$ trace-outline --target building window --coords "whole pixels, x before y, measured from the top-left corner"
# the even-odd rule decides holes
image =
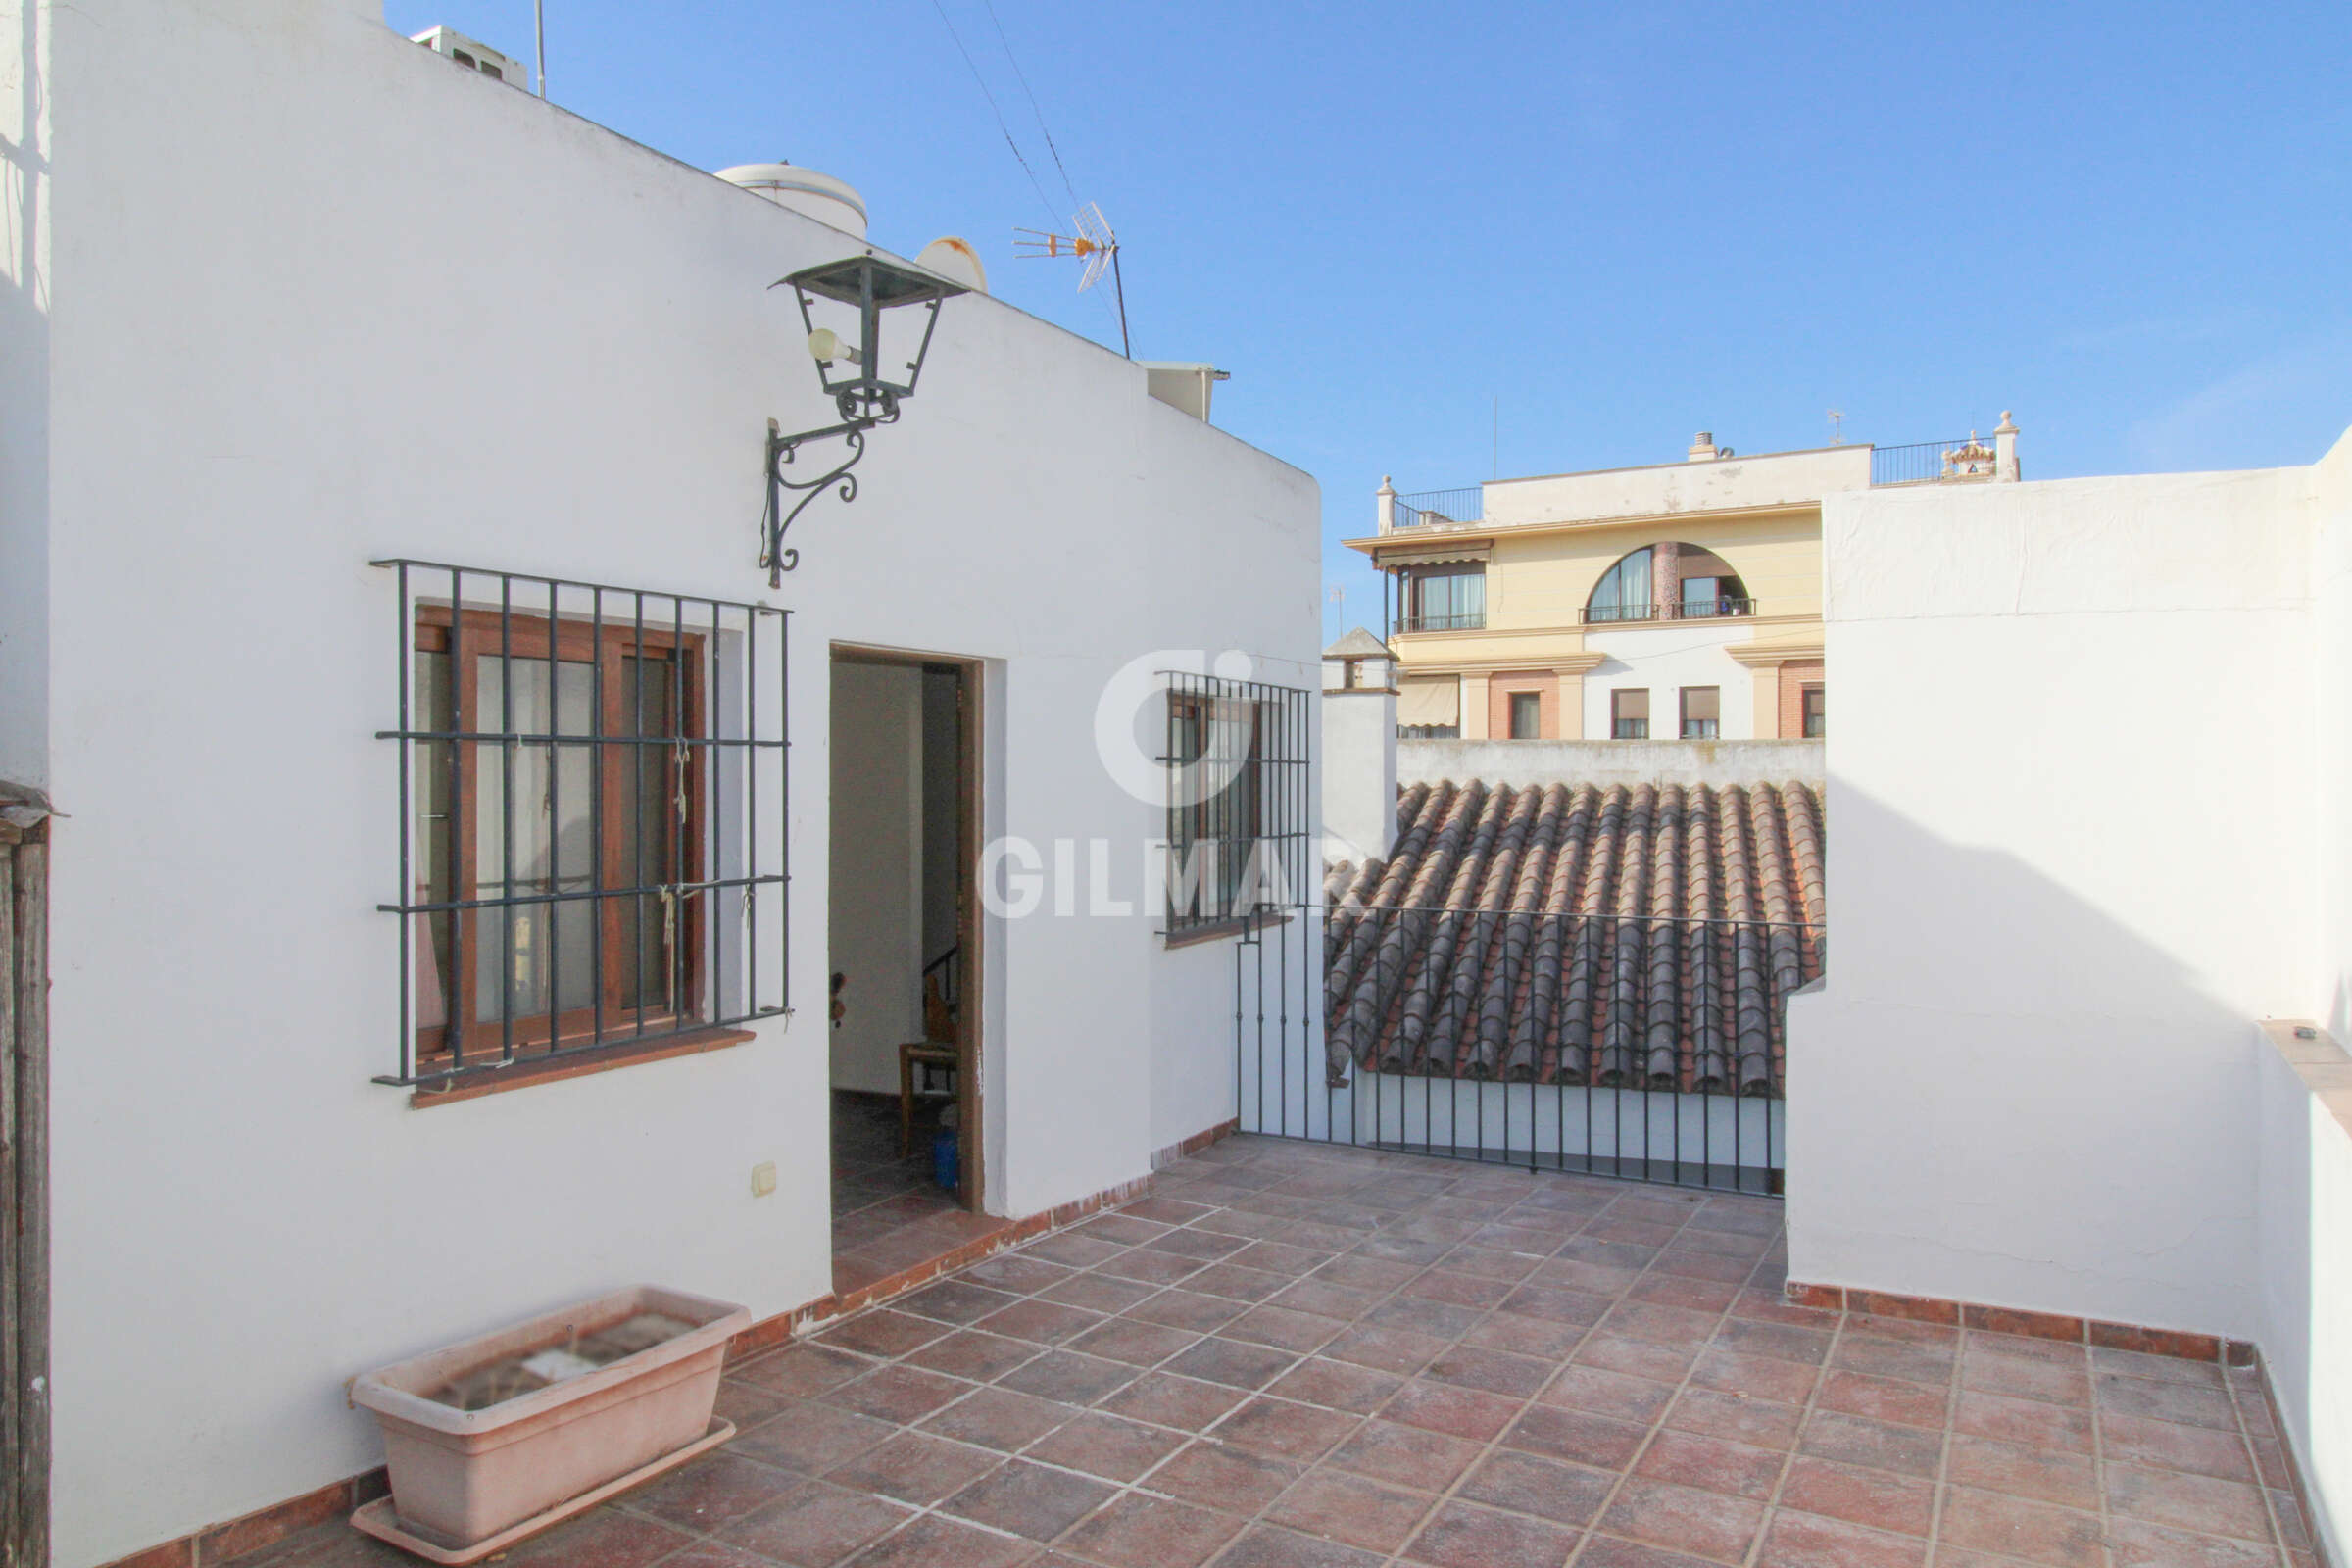
[[[1397,628],[1402,631],[1432,631],[1481,629],[1485,623],[1485,566],[1473,564],[1410,570],[1400,573],[1400,619]]]
[[[1649,694],[1646,689],[1619,689],[1611,692],[1611,737],[1618,740],[1640,740],[1648,738]]]
[[[1623,557],[1604,574],[1590,600],[1586,615],[1587,622],[1603,623],[1653,618],[1655,608],[1651,584],[1652,550],[1646,546]]]
[[[1294,903],[1306,873],[1309,695],[1300,689],[1188,674],[1169,674],[1165,762],[1168,790],[1167,935],[1173,936],[1239,923]]]
[[[403,903],[384,906],[402,916],[404,1012],[399,1072],[379,1081],[419,1085],[779,1013],[785,1009],[783,614],[771,609],[392,562],[399,575],[404,649],[399,728],[384,733],[404,747]]]
[[[1681,688],[1681,737],[1687,740],[1719,738],[1720,688],[1711,686]]]
[[[1614,563],[1597,583],[1582,615],[1588,625],[1670,618],[1704,618],[1755,614],[1755,606],[1741,581],[1715,553],[1690,543],[1676,542],[1634,550]]]
[[[1508,739],[1537,739],[1542,737],[1541,697],[1538,692],[1513,692],[1508,695]]]
[[[1819,685],[1806,685],[1800,690],[1801,732],[1805,738],[1820,738],[1826,736],[1826,689]]]

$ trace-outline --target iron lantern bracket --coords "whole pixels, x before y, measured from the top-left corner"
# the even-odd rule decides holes
[[[780,587],[782,574],[797,567],[799,551],[784,545],[784,535],[806,508],[838,480],[838,495],[845,504],[856,501],[859,480],[851,471],[865,454],[865,431],[898,417],[895,407],[887,418],[862,417],[808,431],[783,435],[776,420],[768,421],[765,464],[767,491],[763,524],[763,546],[760,564],[769,571],[770,588]],[[806,479],[792,477],[787,469],[794,464],[802,446],[838,437],[844,441],[849,455],[829,469]],[[787,497],[795,494],[799,497],[787,506]]]

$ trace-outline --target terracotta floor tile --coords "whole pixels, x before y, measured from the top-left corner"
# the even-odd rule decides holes
[[[1251,1517],[1301,1476],[1303,1465],[1225,1445],[1211,1437],[1193,1442],[1150,1476],[1148,1490],[1244,1517]]]
[[[1024,1457],[1123,1483],[1134,1481],[1181,1447],[1188,1439],[1182,1434],[1097,1411],[1085,1412],[1024,1451]]]
[[[1493,1510],[1458,1501],[1444,1503],[1421,1529],[1402,1554],[1405,1560],[1445,1568],[1560,1568],[1581,1538],[1579,1531],[1546,1521]]]
[[[662,1523],[616,1511],[600,1509],[573,1519],[516,1546],[507,1557],[515,1566],[535,1564],[565,1568],[645,1568],[688,1544],[693,1536]]]
[[[1067,1553],[1113,1568],[1198,1568],[1240,1530],[1239,1519],[1182,1503],[1132,1492],[1124,1494],[1074,1529],[1058,1545]]]
[[[1040,1264],[1054,1264],[1065,1269],[1090,1268],[1130,1250],[1117,1243],[1063,1232],[1025,1246],[1018,1254],[1019,1259]],[[1027,1289],[1043,1289],[1054,1281],[1050,1279]]]
[[[960,1326],[968,1325],[1013,1304],[1021,1298],[958,1279],[949,1279],[898,1298],[892,1303],[895,1311]]]
[[[1035,1358],[997,1380],[997,1387],[1069,1404],[1091,1404],[1137,1378],[1139,1369],[1127,1364],[1066,1350],[1053,1350]]]
[[[1033,1560],[1037,1549],[1031,1544],[937,1515],[929,1515],[916,1520],[872,1545],[855,1559],[857,1568],[936,1568],[951,1563],[956,1568],[1011,1568]]]
[[[1963,1389],[2075,1406],[2087,1406],[2091,1400],[2091,1381],[2082,1369],[2003,1353],[1968,1353],[1961,1360],[1960,1379]]]
[[[1604,1514],[1602,1524],[1608,1531],[1634,1540],[1726,1562],[1739,1562],[1759,1535],[1765,1511],[1760,1503],[1720,1494],[1629,1476]]]
[[[1383,1294],[1341,1284],[1318,1275],[1298,1280],[1267,1299],[1269,1304],[1309,1312],[1345,1322],[1353,1320],[1382,1300]]]
[[[2038,1449],[1964,1434],[1953,1434],[1949,1440],[1945,1477],[1952,1483],[2084,1510],[2095,1510],[2100,1504],[2095,1462],[2087,1455]]]
[[[1195,1344],[1201,1337],[1189,1330],[1170,1328],[1129,1317],[1114,1317],[1069,1342],[1070,1350],[1141,1367],[1155,1365]]]
[[[1436,1490],[1448,1486],[1481,1454],[1481,1444],[1374,1418],[1333,1450],[1328,1462],[1353,1473],[1410,1488]]]
[[[1959,1396],[1952,1422],[1954,1431],[2038,1448],[2088,1453],[2094,1448],[2090,1411],[1965,1389]]]
[[[1229,1260],[1239,1266],[1253,1268],[1301,1279],[1331,1261],[1336,1254],[1328,1250],[1298,1246],[1272,1240],[1259,1240],[1231,1254]]]
[[[2211,1388],[2223,1387],[2222,1369],[2215,1363],[2096,1346],[2089,1352],[2093,1368],[2100,1373],[2112,1373],[2156,1381]]]
[[[947,1501],[943,1511],[1042,1542],[1052,1540],[1115,1495],[1114,1485],[1022,1459],[1013,1459],[959,1492]]]
[[[1948,1488],[1938,1528],[1939,1541],[1958,1546],[1998,1553],[2054,1568],[2098,1568],[2103,1561],[2100,1525],[2097,1516],[1996,1494],[1956,1487]]]
[[[1215,1261],[1250,1245],[1243,1239],[1220,1233],[1180,1228],[1165,1233],[1143,1244],[1144,1250],[1164,1252],[1202,1261]]]
[[[2107,1535],[2114,1568],[2276,1568],[2280,1560],[2275,1548],[2244,1542],[2208,1537],[2127,1519],[2113,1523]]]
[[[1386,1556],[1336,1542],[1312,1538],[1271,1525],[1257,1525],[1246,1532],[1217,1559],[1216,1568],[1379,1568]]]
[[[729,1366],[726,1380],[744,1382],[789,1398],[808,1398],[873,1369],[871,1361],[816,1343],[803,1343],[766,1353],[737,1368]]]
[[[963,1488],[1002,1461],[1002,1455],[989,1450],[907,1432],[835,1468],[824,1477],[832,1484],[892,1498],[919,1506],[928,1505]]]
[[[2105,1458],[2146,1467],[2168,1469],[2234,1481],[2253,1481],[2255,1476],[2238,1434],[2140,1417],[2100,1413],[2098,1426]]]
[[[1694,1432],[1781,1451],[1794,1448],[1805,1412],[1802,1407],[1706,1388],[1687,1388],[1679,1395],[1665,1416],[1664,1425],[1675,1430]]]
[[[1227,1263],[1216,1263],[1184,1279],[1186,1290],[1249,1303],[1260,1302],[1297,1282],[1288,1276]]]
[[[1843,1520],[1784,1511],[1777,1514],[1768,1529],[1753,1568],[1922,1568],[1928,1559],[1928,1544],[1924,1540],[1868,1529]]]
[[[1338,1257],[1315,1272],[1311,1278],[1386,1295],[1420,1273],[1420,1267],[1348,1253]]]
[[[1383,1486],[1344,1471],[1320,1467],[1306,1474],[1268,1507],[1263,1516],[1272,1523],[1286,1525],[1304,1534],[1385,1553],[1401,1545],[1432,1507],[1432,1496]]]
[[[815,1482],[718,1532],[719,1538],[798,1568],[827,1568],[910,1516],[911,1510],[870,1495]]]
[[[1952,1347],[1898,1341],[1867,1334],[1849,1333],[1841,1337],[1830,1355],[1830,1366],[1929,1385],[1944,1384],[1949,1380],[1957,1352]]]
[[[1297,1352],[1211,1335],[1170,1359],[1162,1369],[1171,1373],[1251,1391],[1261,1388],[1291,1368],[1300,1358]]]
[[[1798,1444],[1799,1451],[1808,1455],[1931,1479],[1936,1476],[1946,1436],[1943,1432],[1929,1432],[1854,1416],[1817,1410],[1808,1418]]]
[[[1425,1380],[1482,1391],[1521,1401],[1537,1393],[1552,1376],[1555,1366],[1549,1361],[1483,1348],[1458,1345],[1436,1357],[1420,1375]]]
[[[1704,1279],[1661,1272],[1654,1268],[1639,1277],[1624,1293],[1627,1298],[1713,1314],[1722,1313],[1734,1307],[1743,1291],[1739,1282]],[[1800,1320],[1791,1325],[1809,1332],[1822,1326]],[[1768,1323],[1773,1320],[1763,1317],[1749,1317],[1740,1320]]]
[[[1205,1334],[1213,1331],[1239,1315],[1245,1308],[1244,1303],[1234,1299],[1171,1288],[1126,1310],[1125,1316],[1163,1326]]]
[[[1268,1387],[1267,1392],[1281,1397],[1363,1415],[1374,1411],[1402,1386],[1404,1380],[1395,1375],[1317,1356],[1303,1360]]]
[[[1458,1496],[1509,1510],[1541,1516],[1564,1525],[1579,1526],[1590,1524],[1618,1479],[1613,1472],[1559,1462],[1504,1448],[1487,1456],[1458,1488]]]
[[[2226,1392],[2218,1386],[2157,1381],[2103,1370],[2094,1377],[2094,1397],[2100,1411],[2137,1416],[2229,1432],[2238,1431],[2237,1415]]]
[[[807,1477],[722,1450],[709,1454],[626,1495],[628,1509],[703,1534],[777,1500],[806,1483]]]
[[[897,1426],[816,1402],[802,1402],[753,1432],[738,1435],[730,1446],[731,1453],[812,1475],[828,1470],[857,1454],[878,1446],[895,1434]]]
[[[1092,1265],[1093,1271],[1103,1276],[1150,1284],[1158,1287],[1169,1286],[1202,1272],[1208,1266],[1202,1261],[1165,1252],[1149,1251],[1141,1249],[1129,1249]]]
[[[1303,1353],[1316,1349],[1348,1327],[1344,1321],[1264,1303],[1250,1310],[1220,1329],[1221,1336]]]
[[[1038,1294],[1040,1299],[1104,1313],[1120,1312],[1155,1294],[1161,1287],[1148,1282],[1131,1280],[1089,1271],[1059,1283]]]
[[[813,1338],[816,1345],[882,1357],[898,1357],[952,1331],[947,1323],[886,1308],[862,1313],[823,1330]]]
[[[1306,1462],[1317,1458],[1354,1432],[1363,1419],[1350,1413],[1260,1396],[1235,1410],[1213,1429],[1221,1440],[1233,1446],[1283,1458]]]
[[[1589,1325],[1527,1317],[1506,1311],[1491,1313],[1460,1339],[1459,1344],[1557,1361],[1566,1357],[1577,1348],[1592,1332]]]
[[[1682,1431],[1663,1431],[1655,1434],[1635,1467],[1635,1475],[1761,1501],[1770,1499],[1788,1459],[1785,1453]]]
[[[2266,1498],[2258,1487],[2239,1482],[2109,1463],[2103,1467],[2108,1506],[2113,1515],[2208,1535],[2267,1542],[2271,1540],[2271,1522]]]
[[[1610,1317],[1616,1306],[1612,1298],[1581,1291],[1530,1284],[1519,1287],[1499,1304],[1499,1310],[1556,1324],[1592,1327]],[[1608,1323],[1607,1332],[1620,1335],[1627,1333],[1620,1324]],[[1674,1308],[1652,1308],[1662,1312],[1679,1311]]]
[[[815,1401],[865,1416],[902,1425],[911,1423],[971,1391],[972,1385],[906,1365],[887,1366],[826,1392]]]
[[[1362,1325],[1431,1336],[1451,1343],[1477,1325],[1487,1308],[1462,1306],[1400,1294],[1393,1296],[1361,1316]]]
[[[1050,1346],[1062,1344],[1106,1321],[1104,1314],[1033,1298],[1019,1300],[978,1321],[975,1326],[981,1331]]]
[[[1242,1389],[1156,1371],[1148,1374],[1102,1400],[1100,1408],[1119,1416],[1193,1433],[1201,1432],[1250,1396]]]
[[[1835,1368],[1823,1378],[1816,1398],[1820,1407],[1900,1424],[1942,1430],[1949,1416],[1950,1396],[1948,1387],[1925,1385]]]
[[[1714,1568],[1710,1562],[1687,1554],[1595,1532],[1589,1538],[1587,1545],[1577,1560],[1576,1568]]]
[[[1646,1427],[1587,1413],[1539,1405],[1529,1409],[1509,1428],[1501,1441],[1508,1447],[1603,1469],[1621,1470],[1632,1463],[1647,1433]]]
[[[1817,1367],[1776,1358],[1747,1355],[1711,1345],[1701,1352],[1690,1372],[1690,1381],[1698,1386],[1739,1393],[1783,1403],[1804,1403],[1821,1375]]]
[[[730,1421],[741,1431],[748,1431],[768,1421],[797,1401],[738,1380],[722,1380],[712,1412],[719,1419]]]
[[[978,1382],[991,1381],[1037,1356],[1041,1348],[1036,1344],[974,1331],[960,1331],[911,1351],[903,1363]]]
[[[1833,1337],[1826,1331],[1748,1319],[1726,1318],[1714,1335],[1714,1344],[1740,1354],[1765,1356],[1818,1366],[1827,1359]]]
[[[1776,1502],[1781,1508],[1827,1516],[1876,1530],[1924,1537],[1930,1533],[1936,1487],[1928,1479],[1799,1455],[1790,1465]]]
[[[1603,1330],[1591,1333],[1578,1347],[1571,1357],[1576,1362],[1668,1384],[1679,1384],[1692,1369],[1699,1355],[1698,1346],[1667,1347],[1626,1338]]]
[[[1417,1380],[1406,1383],[1380,1412],[1385,1420],[1484,1443],[1500,1433],[1517,1416],[1523,1401],[1508,1396],[1438,1383]]]
[[[1670,1385],[1588,1366],[1570,1366],[1537,1396],[1541,1403],[1582,1410],[1642,1424],[1652,1423],[1676,1398],[1676,1389]]]
[[[689,1545],[674,1555],[662,1559],[662,1568],[772,1568],[771,1560],[743,1548],[706,1539]]]
[[[1065,1423],[1078,1413],[1073,1406],[997,1388],[984,1388],[923,1420],[920,1431],[1005,1452],[1016,1451]]]
[[[1359,1324],[1327,1343],[1318,1353],[1322,1356],[1400,1375],[1415,1374],[1448,1347],[1448,1341],[1431,1335]]]

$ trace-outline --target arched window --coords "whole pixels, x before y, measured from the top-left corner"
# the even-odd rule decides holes
[[[1708,618],[1755,613],[1754,604],[1740,578],[1719,556],[1701,546],[1679,542],[1639,548],[1625,555],[1603,574],[1589,600],[1584,618],[1589,625],[1669,618]]]

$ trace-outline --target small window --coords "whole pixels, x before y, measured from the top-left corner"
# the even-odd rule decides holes
[[[1509,694],[1508,734],[1511,739],[1541,739],[1541,698],[1538,692],[1515,692]]]
[[[1802,727],[1802,735],[1807,738],[1820,738],[1826,736],[1826,700],[1825,687],[1818,685],[1809,685],[1802,688],[1800,697]]]
[[[470,68],[475,68],[479,64],[475,57],[466,51],[459,49],[453,49],[450,56],[456,63]]]
[[[503,80],[503,74],[498,66],[485,61],[479,64],[479,69],[481,74],[493,79]]]
[[[1719,738],[1720,688],[1710,687],[1684,687],[1681,692],[1681,737],[1687,740]]]
[[[1621,689],[1611,692],[1612,738],[1619,740],[1638,740],[1649,738],[1649,692],[1645,689]]]
[[[1483,565],[1458,566],[1404,573],[1400,587],[1402,598],[1401,631],[1480,630],[1485,624],[1485,573]]]
[[[1244,920],[1289,901],[1283,891],[1303,873],[1297,861],[1304,843],[1307,694],[1292,688],[1192,675],[1172,675],[1168,703],[1168,935]]]

